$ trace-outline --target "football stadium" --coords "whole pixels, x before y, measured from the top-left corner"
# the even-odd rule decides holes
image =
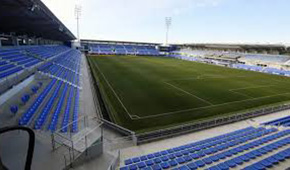
[[[186,41],[172,42],[168,41],[172,18],[165,17],[166,35],[166,43],[145,41],[141,35],[134,40],[111,40],[89,36],[80,39],[80,29],[86,25],[80,21],[81,6],[75,5],[75,13],[77,37],[69,28],[42,0],[0,0],[0,170],[41,170],[75,169],[80,170],[161,170],[165,169],[184,170],[202,169],[213,170],[246,169],[244,170],[290,169],[290,47],[285,43],[190,43]],[[206,4],[195,7],[205,8]],[[215,3],[211,8],[217,8]]]

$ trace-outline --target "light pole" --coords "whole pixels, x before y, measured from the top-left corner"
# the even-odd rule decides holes
[[[79,22],[81,14],[82,9],[80,5],[75,5],[75,17],[77,21],[77,38],[79,42],[80,40],[79,25]]]
[[[165,45],[168,45],[168,37],[169,29],[171,25],[172,21],[172,18],[170,17],[165,17],[166,32],[166,40]]]

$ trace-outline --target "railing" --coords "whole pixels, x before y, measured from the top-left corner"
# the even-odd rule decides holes
[[[137,144],[140,144],[150,142],[156,140],[167,138],[196,131],[221,125],[243,120],[250,118],[268,114],[279,111],[286,110],[290,109],[290,104],[280,104],[282,105],[273,106],[257,109],[250,111],[223,116],[218,117],[197,122],[185,124],[169,128],[153,131],[136,135],[137,140]]]
[[[60,148],[64,149],[63,153],[64,161],[64,165],[65,167],[74,165],[73,164],[75,160],[76,161],[79,157],[85,153],[87,157],[88,151],[88,149],[100,143],[96,142],[101,139],[101,143],[102,141],[103,135],[102,122],[101,122],[95,117],[90,117],[84,116],[82,117],[81,117],[77,120],[68,124],[68,125],[57,130],[53,133],[51,135],[51,141],[53,150]],[[78,126],[78,133],[71,132],[70,130],[72,126],[72,124],[77,122]],[[68,130],[65,134],[62,130],[67,128]]]
[[[118,150],[118,154],[117,155],[111,162],[107,170],[116,170],[119,165],[120,159],[120,150]]]

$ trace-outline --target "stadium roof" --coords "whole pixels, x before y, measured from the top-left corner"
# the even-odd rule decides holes
[[[43,3],[39,0],[0,0],[0,32],[5,33],[9,33],[13,32],[17,35],[27,35],[31,37],[40,37],[46,39],[56,40],[61,41],[67,41],[77,39],[65,26]]]
[[[197,44],[191,43],[193,44],[183,44],[181,45],[187,46],[191,46],[200,47],[209,48],[232,49],[270,49],[268,48],[275,49],[285,49],[285,46],[281,44],[217,44],[195,43]]]
[[[109,43],[116,44],[114,43],[123,44],[137,44],[142,45],[140,44],[145,45],[160,45],[160,43],[156,43],[142,42],[138,42],[122,41],[106,40],[95,40],[85,39],[81,39],[81,43]]]

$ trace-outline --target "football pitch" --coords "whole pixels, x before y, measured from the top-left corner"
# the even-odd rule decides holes
[[[290,78],[280,76],[223,67],[194,62],[162,57],[119,56],[88,56],[93,75],[98,83],[101,95],[106,105],[110,119],[114,122],[122,126],[140,133],[193,122],[225,115],[237,113],[256,108],[279,104],[290,100]]]

